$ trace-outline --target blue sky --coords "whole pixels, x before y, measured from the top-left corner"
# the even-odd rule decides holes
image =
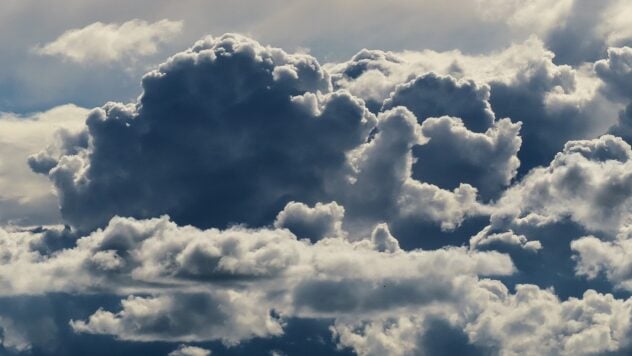
[[[531,355],[630,354],[632,329],[632,146],[632,33],[628,24],[632,9],[627,1],[543,0],[391,1],[117,1],[7,1],[0,4],[0,203],[0,355],[360,355]]]

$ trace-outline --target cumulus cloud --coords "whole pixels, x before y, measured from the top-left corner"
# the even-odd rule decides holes
[[[364,102],[344,90],[332,91],[328,73],[309,55],[286,53],[238,35],[227,35],[200,41],[190,49],[174,56],[157,70],[147,74],[143,81],[144,92],[137,103],[127,105],[111,103],[91,112],[86,122],[85,141],[73,136],[63,137],[58,145],[65,148],[60,152],[49,149],[31,157],[30,164],[33,169],[48,176],[56,186],[64,219],[79,230],[87,231],[103,225],[115,214],[143,218],[168,213],[177,223],[223,227],[238,223],[259,226],[273,223],[276,212],[292,201],[313,205],[323,201],[335,201],[343,206],[350,220],[367,220],[371,224],[401,218],[419,218],[448,229],[456,228],[466,216],[478,214],[477,190],[466,184],[450,191],[411,179],[411,148],[423,141],[418,120],[411,112],[400,107],[385,111],[377,118],[364,106]],[[509,167],[491,168],[509,171],[497,174],[513,176],[513,157],[503,158],[510,161]],[[513,134],[518,128],[501,121],[499,126]],[[476,107],[488,114],[488,106],[481,97]],[[278,225],[292,214],[289,210],[279,217]],[[495,136],[495,128],[487,134]],[[508,178],[499,178],[505,184]]]
[[[186,341],[221,340],[228,345],[236,345],[239,341],[254,337],[267,337],[282,334],[282,327],[278,320],[273,319],[265,306],[255,302],[256,298],[233,291],[223,292],[180,294],[147,298],[131,296],[122,301],[122,311],[115,313],[100,310],[90,316],[89,321],[71,321],[71,326],[76,332],[85,333],[115,335],[123,340],[144,341]]]
[[[587,291],[582,298],[572,298],[561,302],[553,292],[530,285],[517,286],[515,294],[510,294],[505,287],[492,281],[482,281],[471,294],[473,298],[460,305],[461,311],[455,313],[439,310],[420,310],[410,316],[402,314],[395,317],[365,321],[338,321],[333,329],[341,345],[352,348],[358,355],[380,355],[386,353],[394,355],[407,355],[427,352],[428,343],[423,343],[425,334],[431,332],[431,320],[444,318],[449,326],[461,328],[466,336],[461,351],[468,354],[496,354],[511,355],[526,354],[567,355],[605,353],[627,347],[631,326],[629,321],[632,304],[628,301],[617,300],[611,295]],[[454,336],[453,340],[458,342],[459,338]]]
[[[140,57],[150,55],[157,52],[160,44],[170,41],[174,37],[182,31],[183,23],[179,21],[173,21],[165,19],[152,23],[143,20],[135,19],[120,24],[96,22],[85,27],[66,31],[52,42],[36,47],[35,52],[41,55],[55,56],[75,62],[85,64],[118,62],[124,60],[134,60]]]
[[[517,156],[522,141],[519,134],[521,123],[513,123],[508,119],[503,119],[496,122],[484,133],[477,133],[468,130],[461,119],[448,117],[427,119],[423,124],[421,129],[423,136],[428,140],[425,144],[415,147],[413,151],[416,161],[413,167],[413,178],[437,185],[443,188],[453,189],[463,183],[467,183],[477,188],[483,198],[495,197],[504,187],[508,186],[512,179],[516,175],[520,162]]]
[[[536,252],[542,248],[540,241],[535,240],[529,241],[526,236],[516,234],[512,231],[509,231],[497,233],[492,231],[491,226],[487,226],[477,234],[470,239],[470,248],[482,250],[497,250],[502,249],[503,246],[510,247],[517,247],[532,252]]]
[[[632,148],[623,139],[602,133],[626,130],[622,123],[612,127],[625,100],[627,48],[611,49],[609,57],[592,65],[560,65],[543,41],[534,38],[487,55],[467,55],[457,51],[389,52],[365,49],[345,63],[321,65],[311,54],[291,54],[235,33],[200,40],[143,76],[141,96],[129,104],[111,102],[65,122],[53,141],[37,142],[45,148],[28,157],[30,169],[48,177],[58,195],[63,226],[22,227],[10,225],[0,229],[0,298],[44,297],[60,293],[108,299],[61,317],[71,335],[143,342],[167,342],[172,355],[209,354],[208,348],[225,350],[258,340],[283,338],[293,320],[316,320],[330,327],[338,345],[361,355],[438,354],[439,350],[459,354],[591,354],[628,351],[631,314],[628,273]],[[28,350],[38,344],[14,314],[0,309],[3,348]],[[515,23],[542,7],[543,3],[517,1],[504,9]],[[546,34],[553,19],[576,10],[570,2],[559,5],[540,20]],[[31,120],[51,134],[46,114]]]
[[[272,221],[275,213],[291,200],[313,203],[326,197],[337,176],[343,177],[346,152],[364,141],[375,119],[357,99],[344,92],[327,93],[329,86],[327,75],[313,58],[305,55],[289,55],[281,50],[262,46],[242,36],[228,35],[218,38],[206,38],[187,51],[175,56],[143,79],[144,92],[137,104],[109,104],[92,112],[86,121],[92,145],[78,154],[48,158],[57,160],[57,165],[48,174],[58,188],[64,218],[78,228],[88,230],[106,222],[115,214],[145,217],[168,213],[178,222],[204,226],[225,226],[230,223],[266,224]],[[99,207],[88,202],[100,199]],[[91,212],[85,209],[88,204],[94,206]]]
[[[628,101],[632,98],[632,85],[629,83],[632,78],[632,48],[628,47],[623,47],[619,48],[608,48],[608,58],[595,62],[594,69],[599,76],[606,84],[605,88],[608,93],[623,100]]]
[[[396,86],[395,89],[383,103],[383,109],[388,109],[398,106],[403,106],[409,109],[417,118],[420,124],[429,117],[452,116],[461,118],[470,130],[478,132],[484,132],[492,125],[495,118],[488,101],[489,97],[489,87],[485,85],[480,87],[473,81],[458,81],[450,76],[440,77],[433,73],[421,76],[407,83]]]
[[[53,195],[50,183],[30,170],[27,161],[28,156],[42,149],[42,145],[50,144],[52,151],[57,150],[55,143],[82,130],[88,110],[70,104],[51,109],[45,112],[23,115],[7,113],[0,114],[0,184],[0,222],[4,224],[25,225],[52,224],[61,222],[57,206],[57,198]]]
[[[388,104],[390,93],[396,96],[398,86],[408,100],[400,100],[399,104],[404,105],[414,112],[420,110],[420,123],[427,114],[459,116],[467,128],[473,131],[482,132],[489,128],[494,117],[499,118],[509,117],[513,122],[522,122],[521,135],[523,144],[518,154],[521,164],[519,173],[524,174],[535,166],[547,164],[568,140],[590,138],[605,133],[616,120],[617,113],[620,108],[604,98],[600,90],[601,81],[589,67],[573,67],[554,63],[555,54],[538,38],[532,37],[522,43],[514,44],[501,51],[479,56],[466,55],[457,50],[441,52],[427,50],[418,52],[410,51],[400,52],[362,51],[347,62],[329,65],[335,87],[346,88],[376,107],[381,103]],[[424,84],[428,89],[424,93]],[[453,78],[460,78],[459,83]]]
[[[312,208],[302,203],[290,202],[285,207],[277,216],[273,226],[280,228],[287,228],[294,234],[300,238],[307,238],[313,241],[316,241],[326,237],[344,236],[345,232],[342,229],[342,223],[344,216],[344,208],[335,202],[327,204],[318,203]]]
[[[114,335],[121,339],[140,341],[176,341],[183,342],[219,340],[230,346],[254,337],[278,336],[283,333],[283,319],[294,316],[335,318],[344,315],[380,315],[394,310],[459,301],[480,276],[510,275],[515,270],[508,256],[492,251],[479,252],[457,247],[431,251],[402,251],[386,226],[378,225],[370,238],[353,242],[341,237],[323,239],[314,244],[305,239],[300,241],[286,229],[245,229],[237,226],[227,230],[202,230],[189,226],[180,227],[164,218],[145,220],[114,218],[106,228],[77,240],[76,246],[48,254],[32,249],[43,234],[23,231],[1,231],[0,240],[4,251],[0,266],[0,280],[4,296],[58,292],[132,294],[122,301],[120,312],[98,310],[86,320],[75,320],[70,324],[76,332]]]
[[[575,257],[577,261],[576,271],[578,275],[591,279],[595,279],[602,273],[618,288],[626,290],[632,290],[632,278],[630,260],[632,253],[632,243],[630,237],[630,227],[626,226],[618,235],[616,239],[608,240],[604,240],[594,236],[586,236],[576,240],[571,243],[572,250],[576,253]]]
[[[630,166],[632,152],[629,145],[619,138],[607,134],[597,139],[567,142],[562,152],[558,153],[549,166],[535,169],[519,183],[506,192],[499,202],[498,217],[509,215],[532,224],[547,224],[568,218],[591,231],[598,231],[614,235],[624,226],[630,223]]]

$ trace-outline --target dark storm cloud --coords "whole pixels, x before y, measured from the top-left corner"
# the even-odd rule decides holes
[[[143,94],[136,105],[109,104],[94,111],[87,120],[91,145],[78,156],[67,152],[49,173],[60,194],[63,218],[76,227],[86,231],[102,225],[114,215],[146,217],[169,213],[177,222],[205,227],[241,223],[256,225],[270,223],[278,211],[291,200],[314,203],[326,196],[335,176],[341,174],[345,167],[345,152],[364,142],[375,119],[358,100],[343,92],[315,94],[329,91],[328,76],[311,56],[289,55],[280,50],[267,48],[241,36],[227,35],[220,38],[200,41],[189,51],[174,56],[157,70],[146,75],[143,80]],[[31,165],[38,168],[48,160],[35,158]]]
[[[495,118],[488,101],[489,97],[489,86],[479,86],[473,81],[458,81],[454,78],[447,76],[439,76],[433,73],[421,76],[405,84],[397,86],[383,104],[383,110],[399,106],[407,107],[417,118],[420,124],[429,117],[452,116],[461,118],[468,129],[477,132],[485,132],[493,123]]]

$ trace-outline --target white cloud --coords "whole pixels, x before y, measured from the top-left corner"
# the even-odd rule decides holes
[[[157,53],[159,45],[169,41],[182,31],[183,25],[182,21],[173,21],[165,19],[152,23],[137,19],[134,19],[121,24],[113,23],[108,24],[97,22],[82,28],[68,30],[52,42],[36,47],[35,51],[42,55],[57,56],[65,59],[84,64],[99,63],[110,63],[125,60],[134,60],[140,57]]]
[[[496,207],[496,217],[511,215],[516,218],[518,223],[541,224],[556,222],[568,218],[589,230],[602,232],[613,236],[619,232],[621,228],[632,223],[630,213],[632,209],[632,150],[628,144],[621,139],[610,135],[605,135],[597,139],[576,141],[569,141],[548,167],[536,168],[519,183],[506,191]]]
[[[211,355],[211,351],[209,350],[198,347],[192,346],[180,345],[177,349],[171,352],[170,352],[168,356],[207,356]]]
[[[629,346],[629,336],[632,329],[632,300],[619,300],[608,294],[601,294],[591,290],[586,291],[582,298],[572,298],[561,302],[552,290],[544,290],[532,285],[518,285],[514,294],[509,293],[505,287],[497,281],[483,280],[460,303],[439,308],[420,309],[369,320],[338,320],[333,328],[341,346],[351,347],[359,356],[430,354],[425,348],[423,337],[431,326],[430,321],[438,319],[447,321],[449,325],[464,332],[468,342],[491,354],[508,355],[587,355],[616,351]]]
[[[381,315],[421,306],[459,302],[477,282],[479,275],[509,275],[515,270],[508,256],[495,252],[470,251],[466,248],[448,248],[435,251],[402,251],[383,225],[378,226],[370,239],[351,242],[343,238],[326,238],[314,244],[298,239],[287,230],[265,229],[252,230],[236,227],[226,230],[200,230],[190,226],[180,227],[164,218],[145,220],[114,218],[107,228],[77,240],[77,246],[49,254],[42,254],[33,250],[43,239],[42,233],[1,231],[0,288],[4,296],[58,292],[88,293],[105,292],[127,295],[134,294],[122,302],[122,310],[117,312],[98,310],[87,321],[77,320],[71,324],[77,332],[115,335],[123,339],[144,341],[157,340],[182,341],[220,340],[229,345],[257,336],[263,337],[282,334],[282,319],[270,316],[273,309],[281,317],[328,317]],[[160,321],[166,318],[172,321],[166,325]]]
[[[57,198],[54,194],[50,182],[44,177],[32,172],[27,163],[28,156],[37,152],[44,146],[53,144],[55,138],[80,131],[84,126],[84,122],[89,110],[69,104],[57,107],[44,112],[23,116],[10,113],[0,113],[0,222],[5,223],[35,225],[57,223],[60,218],[57,206]]]

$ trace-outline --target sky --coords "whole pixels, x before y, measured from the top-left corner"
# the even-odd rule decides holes
[[[625,0],[421,0],[264,1],[246,0],[111,0],[5,0],[0,3],[0,255],[0,355],[154,355],[177,356],[240,355],[290,356],[295,355],[626,355],[632,353],[632,27],[632,4]]]

